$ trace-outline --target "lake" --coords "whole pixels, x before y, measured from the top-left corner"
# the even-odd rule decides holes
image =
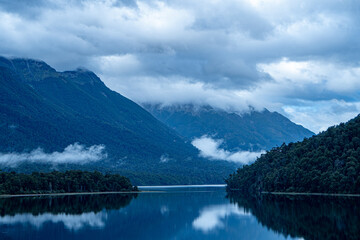
[[[176,187],[142,187],[143,193],[39,197],[0,198],[0,239],[137,239],[290,239],[360,239],[360,198],[330,197],[279,196],[267,195],[256,198],[240,196],[227,196],[224,186],[199,186],[187,187],[180,186]]]

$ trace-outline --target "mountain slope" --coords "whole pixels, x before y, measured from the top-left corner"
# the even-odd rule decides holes
[[[42,61],[23,59],[12,59],[0,58],[0,129],[2,133],[0,137],[0,152],[17,152],[28,151],[40,147],[47,152],[56,151],[61,151],[67,146],[76,142],[89,146],[101,144],[105,145],[109,157],[98,162],[84,165],[80,168],[98,169],[104,171],[114,171],[128,174],[140,181],[150,182],[140,176],[147,176],[151,174],[164,176],[159,183],[185,181],[182,183],[196,182],[206,179],[211,182],[221,182],[224,174],[234,168],[233,164],[217,161],[212,162],[197,158],[198,152],[191,144],[187,143],[174,131],[167,127],[142,108],[130,100],[107,88],[99,78],[92,72],[80,69],[75,71],[58,72]],[[17,169],[30,171],[34,168],[31,164],[24,164]],[[168,160],[166,164],[160,162],[163,156]],[[65,168],[74,167],[67,164],[56,168]],[[40,166],[45,170],[49,166]],[[220,167],[221,171],[213,172]],[[207,177],[202,177],[206,173]],[[199,175],[197,179],[193,177]]]
[[[360,115],[345,124],[343,123],[317,135],[298,143],[292,143],[275,148],[258,158],[254,164],[239,169],[227,179],[228,186],[228,190],[236,189],[245,192],[257,193],[263,191],[290,192],[313,192],[336,193],[360,193]]]
[[[93,73],[81,70],[72,72],[59,73],[43,63],[31,60],[16,59],[11,62],[15,69],[10,68],[2,69],[2,108],[10,112],[17,111],[12,115],[27,117],[30,122],[46,122],[43,124],[51,124],[55,128],[63,128],[73,124],[77,129],[71,128],[75,133],[64,131],[67,135],[56,144],[50,143],[34,136],[35,145],[53,150],[60,150],[72,142],[77,140],[89,144],[97,144],[106,140],[94,139],[93,133],[100,131],[100,126],[104,130],[114,131],[118,137],[114,139],[96,134],[97,138],[104,138],[117,144],[117,148],[124,145],[126,151],[134,148],[131,144],[136,144],[142,147],[148,146],[148,153],[157,153],[159,157],[166,152],[180,155],[194,154],[195,150],[189,145],[184,144],[178,136],[133,102],[110,90]],[[56,141],[59,136],[53,131],[46,131]],[[83,135],[84,140],[80,139],[69,139],[73,136]],[[8,122],[20,128],[24,125],[14,122]],[[22,134],[30,134],[26,131],[35,130],[23,128]],[[20,150],[26,146],[16,147],[8,150]],[[17,81],[16,74],[21,77],[22,82]],[[17,128],[12,131],[20,132]],[[65,124],[69,120],[71,124]],[[19,144],[24,140],[20,139]]]
[[[218,139],[223,139],[223,148],[233,151],[244,150],[252,150],[257,151],[259,150],[270,149],[275,146],[280,145],[284,142],[292,142],[301,140],[305,137],[309,137],[315,134],[299,125],[295,124],[277,112],[270,112],[266,110],[259,112],[254,111],[240,115],[233,113],[229,113],[225,111],[207,106],[182,105],[166,107],[162,107],[158,105],[144,104],[144,107],[151,112],[154,116],[167,125],[175,130],[183,136],[191,140],[206,135]]]

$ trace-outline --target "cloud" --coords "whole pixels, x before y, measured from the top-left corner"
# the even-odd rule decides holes
[[[59,70],[68,70],[82,66],[99,74],[108,86],[137,102],[153,102],[166,104],[181,103],[207,104],[227,110],[247,111],[250,105],[259,110],[265,108],[282,113],[303,125],[311,125],[307,118],[297,118],[283,110],[291,107],[295,111],[308,108],[301,108],[304,101],[314,102],[320,114],[310,111],[305,114],[313,114],[314,121],[322,119],[321,113],[327,109],[317,102],[337,100],[352,104],[360,101],[358,78],[360,74],[360,32],[358,27],[360,2],[351,0],[337,1],[290,1],[236,0],[222,1],[158,0],[140,1],[92,0],[76,1],[70,0],[22,1],[1,1],[0,6],[0,55],[42,59]],[[330,114],[329,122],[322,121],[324,125],[310,129],[315,131],[339,120]],[[341,119],[348,117],[349,113],[343,113]]]
[[[258,152],[243,151],[235,152],[230,152],[220,148],[220,144],[221,145],[223,141],[221,140],[216,140],[211,138],[207,136],[202,136],[201,138],[197,138],[192,141],[192,145],[199,149],[200,151],[200,156],[211,159],[218,160],[224,160],[243,164],[247,164],[255,161],[257,157],[258,157],[265,152],[264,151]]]
[[[55,223],[63,223],[66,229],[74,231],[77,231],[87,226],[94,228],[105,228],[105,221],[107,218],[107,214],[103,212],[96,213],[92,212],[90,213],[85,213],[76,215],[68,214],[63,213],[57,214],[46,213],[38,215],[26,214],[16,214],[13,216],[6,215],[4,216],[0,216],[0,224],[12,225],[19,224],[24,224],[22,225],[28,224],[33,226],[38,229],[42,228],[44,224],[48,222]]]
[[[136,78],[138,77],[131,78],[133,81],[138,83],[137,87],[130,85],[121,86],[116,84],[109,86],[117,89],[121,92],[125,92],[125,96],[131,99],[137,99],[138,102],[145,103],[150,102],[157,103],[161,103],[163,106],[175,104],[187,104],[210,105],[216,108],[227,110],[233,109],[240,112],[243,111],[248,111],[249,105],[258,110],[263,110],[263,106],[249,97],[249,93],[246,91],[232,91],[225,89],[216,89],[210,84],[177,76],[172,76],[167,78],[159,77],[155,79],[150,77]],[[163,102],[165,98],[167,101]]]
[[[0,164],[11,167],[15,167],[21,163],[47,163],[56,165],[57,164],[67,164],[65,163],[74,164],[83,164],[98,161],[107,157],[107,155],[104,151],[106,146],[102,145],[94,145],[87,148],[83,145],[75,143],[66,147],[63,152],[59,152],[45,153],[42,148],[38,148],[28,153],[0,153]]]
[[[316,99],[316,97],[306,94],[302,92],[303,89],[312,93],[317,90],[320,94],[320,97],[326,99],[337,94],[337,96],[345,98],[348,93],[360,91],[359,81],[360,77],[360,67],[352,65],[344,65],[340,63],[332,63],[321,61],[293,61],[285,58],[280,61],[267,64],[258,64],[258,69],[267,73],[275,80],[273,84],[280,85],[287,85],[295,90],[296,88],[301,93],[297,95],[292,92],[288,95],[301,97],[304,96],[311,99]]]
[[[225,204],[223,205],[217,205],[206,207],[200,211],[200,215],[193,221],[192,225],[194,229],[200,230],[205,233],[207,233],[218,228],[223,228],[224,226],[223,220],[228,217],[232,215],[234,215],[240,217],[247,217],[252,215],[248,212],[246,212],[243,208],[239,208],[236,206],[232,204]]]
[[[296,122],[303,123],[304,127],[311,129],[315,132],[325,131],[329,127],[338,124],[342,122],[346,122],[351,119],[357,116],[360,112],[360,102],[349,102],[332,99],[333,100],[319,101],[303,101],[302,104],[296,105],[292,105],[284,106],[283,109],[286,114],[287,115]]]

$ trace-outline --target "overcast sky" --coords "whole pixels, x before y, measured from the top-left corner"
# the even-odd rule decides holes
[[[360,112],[360,0],[354,0],[287,0],[166,0],[162,1],[68,0],[0,0],[0,55],[11,57],[23,57],[41,59],[60,71],[74,69],[80,66],[88,68],[98,74],[109,87],[137,102],[184,103],[208,104],[232,111],[245,111],[251,106],[259,110],[265,108],[282,113],[293,121],[317,132],[340,122],[349,120]]]

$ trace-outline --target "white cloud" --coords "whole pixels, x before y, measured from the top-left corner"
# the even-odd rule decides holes
[[[305,113],[319,119],[325,110],[317,101],[345,101],[349,104],[359,101],[360,50],[359,14],[359,2],[349,0],[339,1],[328,1],[244,0],[216,1],[198,0],[144,1],[140,0],[128,5],[115,0],[55,1],[33,2],[29,1],[19,4],[8,1],[0,3],[0,55],[36,58],[44,60],[59,70],[68,70],[83,66],[98,73],[108,86],[137,102],[190,103],[208,104],[216,107],[246,111],[250,105],[260,110],[264,107],[287,114],[283,109],[291,107],[295,111],[301,107],[302,101],[313,101],[318,108],[319,116],[316,111],[304,112],[308,108],[303,108],[299,114]],[[286,115],[301,124],[310,125],[310,120],[294,118],[295,114]],[[339,119],[329,114],[329,121],[311,130],[322,128]],[[349,116],[350,112],[341,116]]]
[[[278,62],[273,62],[269,64],[258,64],[259,69],[271,75],[278,85],[283,84],[291,85],[293,89],[306,87],[310,92],[312,88],[322,88],[323,91],[330,91],[338,93],[349,93],[360,90],[360,67],[358,66],[347,65],[345,66],[339,63],[338,64],[321,61],[291,61],[285,58]]]
[[[38,148],[28,153],[18,153],[14,152],[10,153],[0,153],[0,164],[7,166],[14,167],[21,163],[29,162],[30,163],[39,163],[62,164],[68,163],[77,164],[83,164],[98,161],[107,157],[107,155],[104,151],[106,146],[102,145],[94,145],[87,148],[83,145],[78,144],[77,142],[66,147],[63,152],[59,152],[45,153],[42,148]]]
[[[321,131],[325,131],[329,127],[338,124],[342,122],[346,122],[350,119],[354,118],[359,114],[360,110],[360,102],[349,103],[344,101],[334,99],[327,101],[303,101],[302,104],[285,106],[283,108],[284,113],[296,123],[301,123],[305,127],[317,133]]]
[[[248,98],[248,91],[233,91],[225,89],[217,89],[210,84],[185,78],[178,76],[172,76],[167,78],[160,77],[156,78],[148,77],[138,77],[130,78],[129,81],[137,82],[137,85],[121,85],[119,84],[109,85],[109,87],[117,89],[130,99],[135,99],[141,103],[151,102],[156,103],[162,103],[163,105],[180,104],[188,104],[190,103],[202,105],[208,104],[216,108],[219,108],[227,110],[233,109],[239,111],[247,111],[250,105],[258,110],[262,110],[261,104],[258,104],[254,99]],[[165,103],[163,99],[167,99]]]
[[[230,161],[238,163],[247,164],[255,161],[257,157],[264,153],[263,151],[259,152],[242,151],[236,152],[230,152],[220,148],[221,143],[222,145],[222,140],[215,140],[207,136],[202,136],[201,138],[197,138],[192,141],[192,145],[193,145],[200,150],[200,156],[207,158],[218,160],[223,160]]]
[[[127,76],[136,72],[140,70],[141,66],[141,64],[135,55],[129,54],[125,54],[123,55],[115,55],[103,56],[95,58],[94,59],[94,65],[99,67],[102,72],[106,72],[107,74],[111,76],[115,76],[119,77],[124,75]]]

